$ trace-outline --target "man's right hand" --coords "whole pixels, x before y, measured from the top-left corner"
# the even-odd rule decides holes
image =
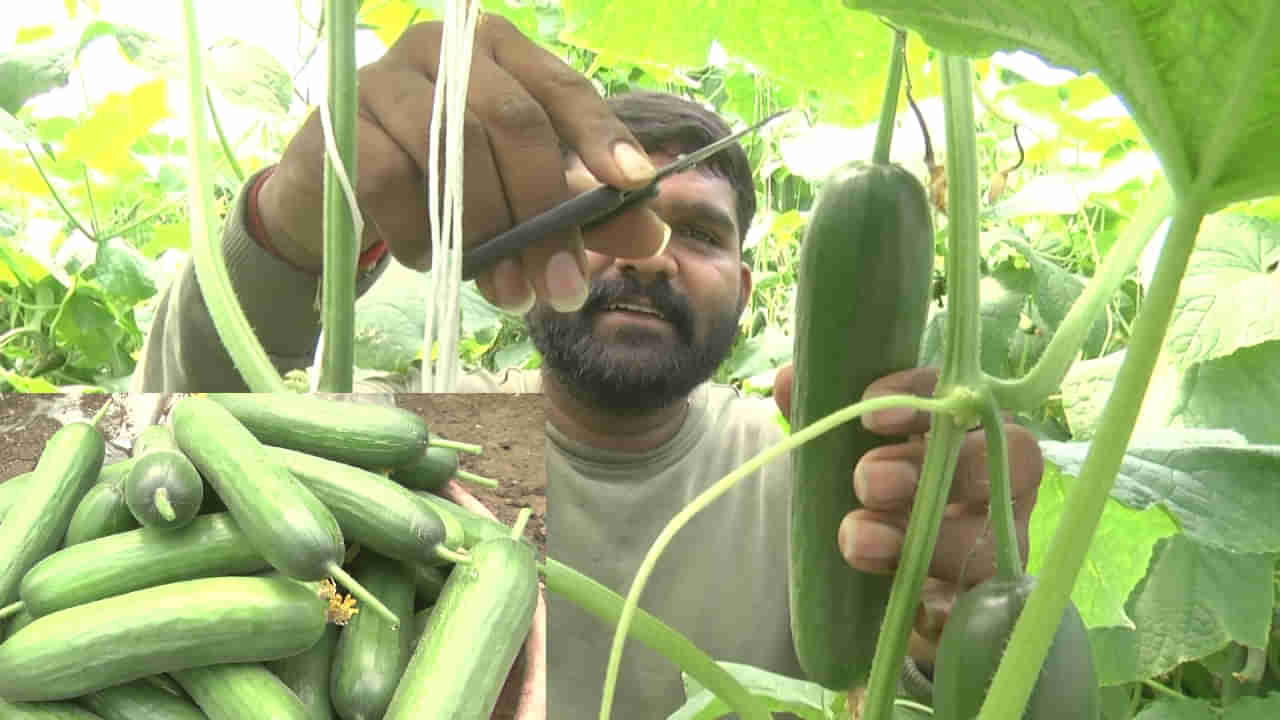
[[[523,35],[500,15],[484,15],[477,26],[464,132],[463,247],[473,246],[569,198],[561,143],[574,151],[597,179],[620,188],[640,187],[652,178],[653,168],[637,141],[611,111],[587,79]],[[439,22],[411,26],[381,59],[359,70],[357,196],[365,223],[362,250],[384,240],[395,259],[420,271],[431,267],[431,241],[427,215],[426,174],[429,134],[442,33]],[[319,113],[313,111],[259,191],[259,212],[273,248],[296,266],[319,272],[322,265],[322,230],[324,141]],[[575,229],[529,248],[520,256],[503,260],[476,279],[480,291],[491,303],[510,310],[527,311],[536,297],[563,311],[576,310],[587,297],[582,233]],[[663,224],[650,210],[638,210],[610,223],[618,232],[591,232],[591,249],[621,257],[648,257],[661,249]]]

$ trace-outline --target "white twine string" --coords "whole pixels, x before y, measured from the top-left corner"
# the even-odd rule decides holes
[[[451,392],[456,388],[458,375],[457,347],[460,336],[460,302],[462,244],[463,128],[475,30],[479,17],[479,1],[464,5],[465,0],[446,2],[441,48],[429,134],[429,150],[427,171],[429,218],[432,240],[432,267],[424,314],[423,367],[418,391]],[[442,133],[444,146],[444,178],[440,178]],[[439,355],[433,361],[433,348]]]

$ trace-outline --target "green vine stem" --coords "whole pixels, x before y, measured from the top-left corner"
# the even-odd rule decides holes
[[[986,382],[1002,408],[1009,410],[1030,410],[1038,407],[1052,394],[1057,391],[1087,338],[1090,330],[1137,262],[1143,250],[1172,209],[1172,192],[1162,184],[1142,206],[1126,227],[1103,263],[1070,309],[1034,367],[1020,378],[1013,380],[987,376]]]
[[[894,35],[887,78],[872,157],[872,162],[877,165],[886,165],[890,163],[890,153],[892,136],[897,113],[898,102],[905,59],[906,31],[902,29],[894,29]]]
[[[243,184],[245,177],[244,173],[237,161],[223,129],[214,105],[211,88],[206,87],[206,100],[214,129],[229,165],[236,177],[239,184]]]
[[[184,38],[187,64],[188,132],[189,182],[191,198],[191,245],[198,283],[221,341],[252,392],[286,392],[287,388],[259,342],[237,301],[221,251],[211,179],[212,174],[205,125],[202,60],[193,0],[183,0]]]
[[[986,459],[990,493],[989,509],[996,546],[997,577],[1004,580],[1015,580],[1022,574],[1022,563],[1013,512],[1013,499],[1011,490],[1008,448],[1002,413],[994,397],[988,394],[981,410],[981,416],[986,444]]]
[[[999,410],[985,390],[980,364],[978,170],[971,66],[967,58],[944,55],[940,66],[945,114],[950,245],[946,259],[946,273],[949,280],[950,310],[945,331],[943,361],[935,394],[964,411],[945,416],[935,413],[928,437],[921,477],[877,642],[862,720],[889,720],[922,588],[928,572],[965,433],[986,407],[994,407],[998,418]]]
[[[500,485],[497,480],[476,474],[460,468],[455,471],[455,476],[461,480],[479,486],[490,488],[496,488]]]
[[[357,174],[357,135],[356,112],[358,104],[354,38],[357,8],[356,0],[330,0],[325,4],[326,30],[328,37],[328,104],[335,148],[326,147],[324,169],[324,251],[322,285],[322,310],[324,343],[317,389],[328,392],[350,392],[353,384],[354,366],[354,311],[358,248],[360,243],[356,230],[356,209],[348,200],[338,173],[343,173],[352,185]],[[333,157],[335,150],[340,167]]]
[[[6,606],[0,608],[0,622],[18,614],[24,609],[25,605],[23,601],[18,601]]]
[[[1101,415],[1098,432],[1091,443],[1079,475],[1079,479],[1067,499],[1059,526],[1047,549],[1043,565],[1049,569],[1038,580],[1011,635],[1009,647],[993,679],[978,720],[997,720],[1021,715],[1065,608],[1132,434],[1175,304],[1178,291],[1206,208],[1200,198],[1177,198],[1173,218],[1145,303],[1136,318],[1130,344]]]
[[[631,637],[660,654],[721,699],[743,720],[770,720],[771,715],[759,699],[752,695],[726,670],[682,634],[643,610],[638,610],[629,633]],[[547,589],[567,599],[608,625],[615,625],[622,615],[624,602],[623,597],[591,578],[547,556],[539,568],[543,574]]]
[[[635,575],[616,628],[607,669],[599,720],[609,720],[624,641],[638,605],[639,597],[660,556],[677,532],[697,514],[743,479],[779,456],[863,414],[896,407],[907,407],[928,412],[952,414],[968,412],[971,403],[969,397],[926,398],[910,395],[886,395],[858,402],[836,411],[762,451],[726,475],[700,494],[671,519],[652,544]],[[899,657],[898,668],[903,663]]]
[[[80,232],[93,241],[98,242],[95,234],[84,227],[69,209],[45,172],[35,153],[32,151],[29,143],[24,143],[25,148],[43,182],[53,198],[68,219]]]

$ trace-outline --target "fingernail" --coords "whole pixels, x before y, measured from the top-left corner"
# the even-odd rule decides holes
[[[864,505],[868,505],[868,482],[866,476],[867,471],[866,469],[867,463],[863,462],[858,462],[855,466],[853,480],[854,489],[856,498]]]
[[[583,273],[573,253],[566,251],[558,251],[548,260],[546,271],[546,279],[549,296],[548,301],[557,312],[570,312],[580,309],[587,297],[588,289]]]
[[[659,247],[653,255],[653,257],[661,255],[668,246],[672,232],[671,227],[663,221],[663,238]]]
[[[503,310],[511,314],[523,315],[529,312],[535,303],[536,298],[534,288],[524,276],[518,263],[511,258],[503,258],[495,268],[495,285],[501,289],[519,288],[519,295],[508,294],[501,298]]]
[[[518,303],[514,303],[505,308],[507,312],[522,316],[528,313],[533,308],[536,299],[535,292],[532,286],[526,280],[524,284],[525,291]]]
[[[615,145],[613,153],[615,161],[628,180],[637,183],[647,182],[654,177],[656,170],[646,157],[630,144],[621,142]]]
[[[863,505],[880,508],[902,504],[910,499],[914,493],[919,480],[915,468],[911,463],[900,460],[873,460],[860,462],[855,466],[854,477],[855,493]],[[870,481],[874,475],[875,482]]]
[[[843,557],[851,564],[870,562],[881,562],[896,558],[900,553],[904,535],[895,528],[880,523],[856,521],[854,513],[848,513],[841,522],[838,532],[838,544]]]

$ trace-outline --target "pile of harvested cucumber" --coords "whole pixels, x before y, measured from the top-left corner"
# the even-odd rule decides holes
[[[492,482],[458,471],[456,453],[480,448],[435,438],[420,417],[403,409],[300,395],[231,394],[180,397],[165,423],[138,432],[131,458],[104,466],[105,441],[94,421],[66,424],[49,439],[33,471],[0,483],[0,718],[277,720],[446,718],[488,720],[533,621],[538,589],[535,548],[521,537],[529,510],[523,511],[512,529],[433,494],[460,473],[475,482]]]

